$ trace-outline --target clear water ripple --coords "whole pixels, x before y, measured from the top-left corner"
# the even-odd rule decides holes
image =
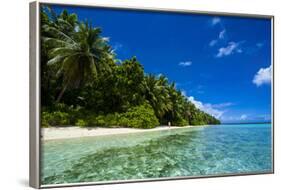
[[[41,174],[42,184],[56,184],[82,182],[93,182],[97,181],[137,179],[165,177],[225,174],[256,172],[264,172],[271,171],[272,166],[271,141],[271,124],[255,124],[253,125],[223,125],[207,127],[187,128],[131,134],[116,135],[100,137],[89,137],[74,139],[47,141],[42,143],[43,154],[41,162],[43,167]]]

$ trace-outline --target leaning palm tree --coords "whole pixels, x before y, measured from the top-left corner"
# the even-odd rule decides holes
[[[43,43],[47,44],[50,49],[48,53],[49,59],[47,63],[49,65],[55,64],[59,65],[58,76],[63,76],[62,88],[58,96],[56,101],[59,102],[67,88],[77,88],[92,75],[96,76],[101,69],[111,69],[107,64],[107,59],[113,59],[113,52],[107,42],[107,39],[100,36],[101,32],[101,28],[92,28],[91,24],[85,23],[80,23],[74,27],[75,31],[71,32],[65,32],[59,28],[54,25],[49,25],[47,24],[42,26],[43,31],[48,34],[52,33],[54,37],[43,37]],[[67,19],[64,20],[65,25],[67,25]]]

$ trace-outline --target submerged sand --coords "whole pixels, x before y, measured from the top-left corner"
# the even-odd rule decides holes
[[[180,128],[184,128],[199,127],[197,126],[186,126],[182,127],[174,126],[168,127],[170,126],[161,126],[151,129],[145,129],[125,128],[112,128],[92,127],[87,127],[89,128],[83,127],[84,128],[74,126],[72,127],[58,127],[42,128],[41,131],[41,139],[46,140],[64,139],[73,138],[85,137],[102,136],[106,135],[125,134],[131,133],[148,132],[164,130],[171,130]]]

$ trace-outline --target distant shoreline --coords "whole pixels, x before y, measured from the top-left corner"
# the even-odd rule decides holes
[[[45,141],[46,140],[52,140],[67,139],[85,137],[104,136],[108,135],[125,134],[133,133],[150,132],[155,131],[170,130],[184,128],[204,127],[209,125],[200,125],[196,126],[185,126],[181,127],[177,126],[161,126],[151,129],[146,129],[126,128],[122,127],[118,128],[113,128],[91,127],[84,127],[82,128],[77,126],[67,127],[59,127],[41,128],[41,139]]]

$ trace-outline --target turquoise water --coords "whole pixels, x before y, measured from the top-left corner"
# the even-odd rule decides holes
[[[236,174],[258,172],[270,172],[272,168],[271,124],[255,124],[247,125],[243,125],[221,125],[206,127],[186,128],[131,134],[114,135],[101,137],[88,137],[72,139],[44,141],[42,143],[42,165],[41,176],[42,184],[57,184],[83,182],[89,182],[151,178],[185,176],[215,175],[222,174]]]

